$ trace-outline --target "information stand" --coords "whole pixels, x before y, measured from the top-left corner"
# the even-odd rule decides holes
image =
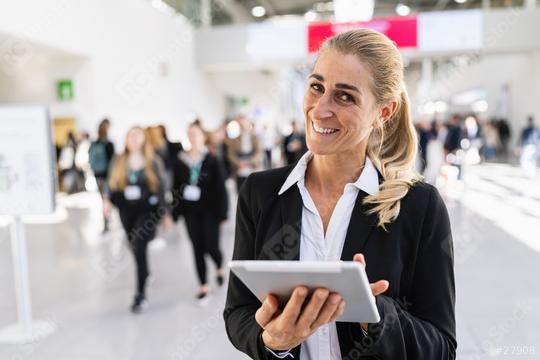
[[[55,166],[50,119],[46,108],[38,106],[0,106],[0,166],[0,215],[8,215],[13,217],[11,239],[13,268],[18,318],[18,323],[0,329],[0,343],[19,344],[32,342],[54,332],[57,326],[51,321],[33,321],[28,267],[28,260],[25,231],[22,216],[27,215],[49,214],[54,212],[55,180]]]

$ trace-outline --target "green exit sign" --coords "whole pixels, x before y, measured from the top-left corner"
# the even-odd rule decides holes
[[[72,80],[60,80],[58,81],[57,82],[57,96],[58,100],[63,101],[72,100],[74,96],[74,93]]]

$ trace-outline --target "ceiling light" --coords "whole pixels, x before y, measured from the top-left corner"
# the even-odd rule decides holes
[[[305,20],[308,22],[312,22],[317,20],[317,16],[318,17],[316,12],[312,10],[308,10],[304,15]]]
[[[454,0],[455,2],[459,4],[463,4],[467,2],[467,0]]]
[[[405,4],[399,3],[397,5],[395,9],[396,13],[400,16],[407,16],[410,14],[411,10],[411,8]],[[463,1],[461,0],[460,0],[458,1]]]
[[[251,14],[255,17],[263,17],[266,13],[266,9],[262,6],[256,6],[251,9]]]

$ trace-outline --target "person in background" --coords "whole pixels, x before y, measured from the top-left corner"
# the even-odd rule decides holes
[[[147,256],[147,245],[154,237],[158,226],[161,221],[165,227],[170,227],[172,221],[169,208],[165,201],[164,178],[159,174],[163,174],[162,165],[160,159],[156,157],[143,129],[139,127],[132,127],[126,135],[124,152],[112,163],[108,185],[108,189],[105,193],[104,210],[108,215],[112,204],[118,208],[120,219],[135,260],[137,286],[131,309],[135,313],[139,313],[145,310],[147,306],[146,295],[146,281],[149,275]]]
[[[491,161],[495,159],[497,155],[497,150],[499,149],[500,145],[499,133],[496,127],[494,120],[490,120],[486,122],[483,128],[484,144],[483,151],[484,161]]]
[[[428,165],[427,150],[428,144],[431,139],[431,127],[429,123],[424,121],[416,124],[416,129],[418,134],[419,144],[420,168],[420,173],[423,174]]]
[[[167,154],[167,159],[165,165],[167,169],[172,171],[173,166],[178,156],[183,149],[181,142],[173,142],[169,140],[167,133],[166,127],[162,124],[157,126],[157,128],[161,134],[161,138],[165,141],[166,150]]]
[[[461,119],[459,115],[453,115],[450,122],[444,144],[444,148],[447,154],[454,153],[461,148],[461,142],[463,135],[461,124]]]
[[[81,172],[85,185],[88,174],[90,170],[89,157],[89,149],[91,145],[88,132],[84,131],[78,132],[78,143],[77,148],[75,154],[75,164],[77,169]]]
[[[432,119],[430,123],[429,136],[430,134],[430,140],[427,147],[427,152],[426,156],[427,160],[427,166],[424,170],[423,175],[426,182],[431,184],[435,184],[443,166],[446,160],[445,158],[444,143],[446,136],[446,127],[435,119]]]
[[[500,144],[501,142],[500,150],[501,154],[504,158],[505,161],[508,161],[508,143],[510,139],[511,135],[511,132],[510,127],[507,120],[503,118],[502,118],[497,121],[497,127],[499,134]]]
[[[468,164],[476,164],[480,162],[480,154],[483,144],[483,137],[484,135],[481,130],[480,124],[475,115],[470,115],[465,118],[464,122],[463,137],[468,141],[464,141],[462,145],[465,155]]]
[[[227,146],[227,141],[226,124],[224,123],[214,131],[209,134],[208,143],[208,151],[220,161],[223,167],[224,171],[224,175],[227,180],[231,174],[231,167],[230,163],[228,159]]]
[[[529,177],[534,177],[537,171],[538,151],[538,143],[540,136],[539,130],[534,123],[534,118],[530,115],[527,120],[527,126],[522,130],[518,147],[516,152],[520,157],[520,162],[521,166]]]
[[[481,130],[477,119],[473,116],[468,116],[465,118],[464,125],[463,136],[472,142],[473,141],[481,136]]]
[[[272,168],[272,152],[276,144],[276,135],[274,127],[273,127],[266,123],[263,127],[259,137],[261,142],[264,153],[264,169],[268,169]]]
[[[430,124],[430,129],[431,137],[433,138],[437,138],[439,135],[440,125],[437,121],[436,119],[433,119]]]
[[[463,175],[462,172],[462,164],[463,158],[460,151],[461,149],[461,141],[463,138],[463,131],[461,121],[461,117],[457,114],[452,116],[450,122],[447,127],[447,131],[444,143],[445,157],[446,162],[452,165],[458,170],[457,175],[457,179],[461,180]]]
[[[110,121],[107,119],[103,119],[98,126],[98,135],[96,140],[91,143],[88,152],[88,158],[91,169],[94,174],[99,192],[102,198],[105,190],[109,168],[115,153],[114,144],[108,139],[108,134],[110,127]],[[103,232],[107,232],[109,229],[109,219],[107,213],[103,211],[104,216],[103,219],[104,225]]]
[[[164,185],[166,197],[166,201],[170,203],[172,202],[172,197],[171,193],[172,187],[172,165],[168,149],[166,140],[163,136],[162,130],[157,126],[151,126],[146,129],[149,141],[152,147],[157,158],[161,160],[162,165],[161,169],[163,173],[161,174],[164,180]]]
[[[193,122],[188,129],[188,137],[191,144],[191,149],[181,153],[179,158],[174,167],[174,191],[181,194],[180,199],[173,208],[173,215],[176,220],[180,215],[184,215],[187,230],[193,246],[193,251],[200,287],[196,297],[201,306],[206,304],[209,298],[210,288],[207,279],[207,272],[205,260],[205,254],[209,254],[217,269],[217,275],[216,279],[218,286],[222,286],[224,281],[223,257],[219,247],[220,229],[220,223],[227,219],[228,205],[228,197],[225,185],[225,178],[221,164],[215,156],[209,153],[206,147],[206,136],[199,122]]]
[[[297,162],[307,149],[305,138],[305,134],[301,132],[299,127],[296,121],[292,121],[291,124],[292,129],[291,133],[284,138],[283,145],[283,149],[287,165],[289,165]]]
[[[169,161],[168,150],[166,141],[161,130],[158,126],[151,126],[146,129],[149,141],[155,153],[155,155],[159,157],[166,169],[170,167]]]
[[[230,140],[228,146],[228,157],[232,167],[236,179],[237,189],[238,191],[247,177],[252,173],[260,168],[262,157],[262,150],[259,142],[257,138],[253,133],[253,124],[244,116],[239,116],[237,120],[240,126],[240,136]]]
[[[85,190],[84,185],[84,175],[80,169],[76,165],[76,154],[78,146],[78,142],[73,132],[69,132],[66,142],[61,151],[58,160],[58,166],[60,171],[62,190],[68,194],[73,194]]]

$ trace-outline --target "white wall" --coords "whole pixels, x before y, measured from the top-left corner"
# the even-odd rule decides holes
[[[244,68],[248,66],[274,66],[278,64],[296,64],[304,62],[307,57],[308,39],[306,22],[301,18],[282,21],[272,21],[242,25],[232,25],[198,29],[196,33],[196,53],[199,64],[207,69],[214,70],[228,70],[232,68]]]
[[[122,139],[126,128],[133,124],[147,124],[159,122],[169,125],[171,137],[178,137],[185,125],[196,114],[210,123],[219,121],[223,114],[224,100],[210,84],[207,77],[196,66],[194,56],[193,29],[184,19],[161,13],[154,9],[147,0],[84,1],[80,0],[20,0],[16,1],[0,0],[0,33],[8,34],[7,40],[0,42],[0,72],[5,72],[1,75],[0,101],[21,102],[43,102],[51,105],[53,114],[60,115],[76,115],[81,128],[93,129],[102,116],[109,116],[113,122],[113,137]],[[54,83],[58,76],[73,78],[76,100],[70,105],[60,104],[54,100]],[[42,57],[44,47],[56,49],[61,53],[82,59],[76,66],[65,55],[56,62],[51,62],[39,69],[34,59]],[[13,88],[15,83],[18,90],[3,100],[7,89]],[[31,91],[37,85],[34,79],[40,79],[42,89]]]

